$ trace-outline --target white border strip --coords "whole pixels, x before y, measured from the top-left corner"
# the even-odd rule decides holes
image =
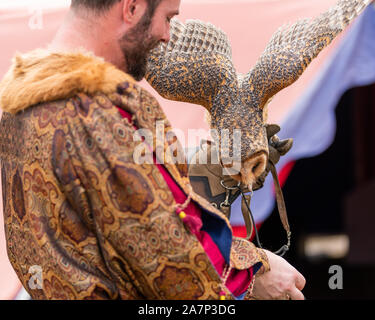
[[[17,9],[30,8],[30,7],[35,8],[52,9],[57,8],[65,8],[70,6],[71,0],[32,0],[33,1],[27,0],[2,0],[0,3],[0,10],[13,10]]]

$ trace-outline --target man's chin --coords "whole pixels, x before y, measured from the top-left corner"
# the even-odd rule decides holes
[[[144,78],[145,77],[147,68],[146,65],[139,65],[135,68],[130,68],[128,71],[129,74],[137,81],[142,81]]]
[[[145,73],[139,74],[132,74],[130,73],[131,76],[138,82],[142,81],[144,79],[145,75]]]

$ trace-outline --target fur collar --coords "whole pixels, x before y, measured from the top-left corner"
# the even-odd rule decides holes
[[[116,91],[118,84],[127,81],[136,82],[131,76],[118,69],[113,65],[89,53],[83,52],[73,52],[69,53],[53,52],[39,49],[23,55],[17,54],[13,60],[12,66],[0,84],[0,106],[3,111],[14,114],[36,104],[40,103],[69,98],[80,92],[91,94],[101,92],[105,94],[109,94]]]

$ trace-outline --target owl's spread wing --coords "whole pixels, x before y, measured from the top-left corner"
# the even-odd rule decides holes
[[[152,51],[148,61],[148,70],[146,75],[146,79],[157,92],[162,96],[171,100],[187,102],[202,105],[209,109],[212,101],[223,82],[236,77],[232,62],[231,53],[231,47],[226,34],[211,24],[202,22],[197,20],[189,20],[184,24],[174,18],[171,23],[171,41],[167,44],[163,44]]]
[[[257,62],[255,66],[245,77],[243,81],[243,85],[247,90],[253,103],[262,107],[278,92],[295,82],[301,75],[314,58],[326,47],[330,44],[339,33],[343,31],[345,27],[349,25],[352,20],[359,15],[368,4],[372,2],[371,0],[339,0],[337,4],[326,12],[314,19],[304,19],[292,25],[288,25],[280,28],[272,37],[264,52]]]

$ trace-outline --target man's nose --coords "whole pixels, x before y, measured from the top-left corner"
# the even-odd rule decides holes
[[[168,43],[170,40],[170,28],[168,28],[164,33],[164,34],[161,39],[161,42],[166,43]]]

